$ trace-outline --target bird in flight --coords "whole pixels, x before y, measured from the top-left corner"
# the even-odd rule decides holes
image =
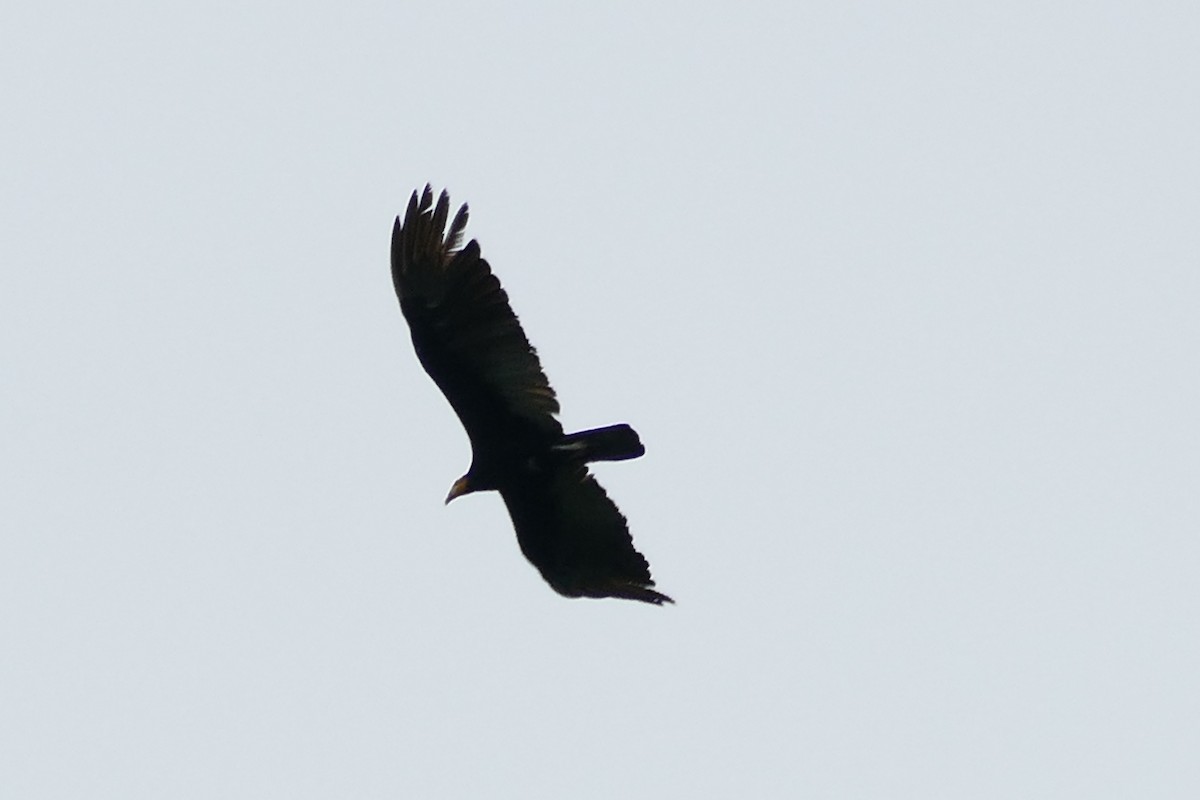
[[[627,423],[567,434],[556,417],[560,409],[556,396],[501,286],[474,240],[460,246],[468,218],[467,205],[462,205],[449,223],[449,197],[443,190],[435,206],[431,186],[413,192],[403,219],[396,218],[391,249],[393,283],[419,360],[452,406],[471,441],[472,459],[468,472],[453,484],[445,503],[470,492],[498,490],[508,509],[522,553],[556,592],[568,597],[625,598],[659,605],[674,601],[655,589],[647,560],[634,547],[625,518],[586,467],[589,462],[634,459],[646,452],[636,432]]]

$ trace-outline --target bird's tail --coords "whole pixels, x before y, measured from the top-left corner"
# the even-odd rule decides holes
[[[622,423],[595,429],[587,430],[565,435],[555,449],[580,453],[584,462],[628,460],[642,456],[646,452],[637,433],[627,424]]]

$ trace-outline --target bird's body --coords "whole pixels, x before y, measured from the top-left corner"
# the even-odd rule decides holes
[[[392,240],[392,270],[395,287],[420,362],[451,403],[472,443],[472,463],[467,473],[454,484],[446,501],[473,491],[498,490],[507,506],[523,554],[558,593],[572,597],[617,597],[659,604],[672,600],[655,590],[646,559],[634,548],[624,517],[587,469],[589,461],[636,459],[645,451],[635,431],[625,423],[566,435],[556,417],[559,402],[500,285],[473,240],[459,249],[468,209],[464,204],[446,229],[450,202],[444,191],[435,206],[430,186],[412,194],[403,222],[397,217]]]

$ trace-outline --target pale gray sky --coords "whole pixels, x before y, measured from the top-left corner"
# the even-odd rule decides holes
[[[0,354],[3,412],[0,422],[0,796],[18,798],[930,798],[1194,797],[1200,795],[1200,647],[1196,577],[1200,564],[1200,321],[1200,12],[1191,3],[447,4],[15,4],[0,10]],[[675,607],[558,598],[521,557],[498,496],[441,501],[470,458],[466,435],[414,356],[387,274],[391,219],[426,180],[472,206],[471,226],[540,352],[571,429],[628,420],[642,433],[647,457],[597,469]]]

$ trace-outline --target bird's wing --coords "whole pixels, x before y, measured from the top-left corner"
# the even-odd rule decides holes
[[[473,442],[484,441],[516,416],[523,424],[550,435],[562,434],[561,424],[554,417],[560,406],[536,355],[508,301],[508,297],[473,240],[460,249],[459,244],[468,219],[467,205],[462,206],[446,230],[450,198],[443,191],[434,207],[432,189],[427,185],[422,194],[413,192],[403,222],[397,217],[392,238],[392,271],[395,288],[420,361],[453,406]]]
[[[656,591],[647,560],[635,548],[624,516],[584,465],[560,468],[547,480],[511,482],[500,490],[510,513],[522,552],[557,592],[570,597],[616,597],[660,604],[673,601],[667,596]]]

